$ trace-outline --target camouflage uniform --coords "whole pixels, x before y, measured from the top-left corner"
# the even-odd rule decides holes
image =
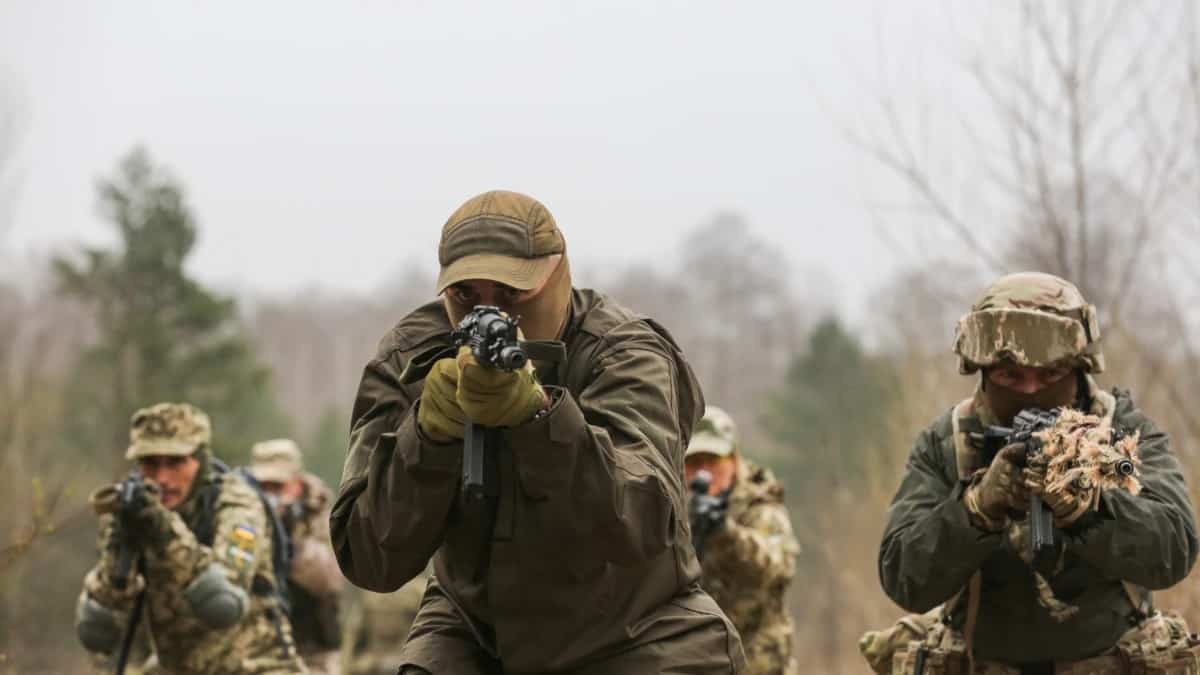
[[[303,471],[302,453],[296,443],[287,439],[276,439],[256,444],[252,450],[251,474],[261,482],[285,483],[298,478],[304,484],[303,496],[295,503],[284,506],[283,521],[293,544],[293,555],[288,585],[294,639],[301,656],[313,674],[336,675],[341,672],[339,647],[340,643],[339,606],[344,580],[332,551],[329,532],[329,510],[333,494],[319,477]]]
[[[148,508],[156,536],[150,537],[142,555],[143,571],[122,591],[112,584],[115,562],[111,540],[117,525],[114,516],[102,516],[100,528],[100,560],[86,576],[77,618],[82,640],[86,622],[105,612],[115,620],[114,625],[123,634],[139,592],[145,589],[144,614],[155,652],[143,673],[195,674],[306,673],[295,652],[289,625],[274,594],[275,580],[272,566],[270,524],[258,494],[246,482],[230,475],[213,472],[209,448],[210,428],[206,414],[186,404],[160,404],[134,414],[128,460],[154,455],[196,455],[202,462],[186,501],[172,512],[155,499]],[[235,624],[216,629],[198,615],[195,591],[206,575],[215,575],[248,599]],[[207,492],[214,499],[213,545],[200,545],[193,530],[202,518],[200,495]]]
[[[1196,559],[1198,543],[1192,507],[1178,463],[1165,436],[1134,404],[1126,390],[1103,391],[1089,375],[1103,370],[1095,311],[1071,284],[1052,275],[1024,273],[998,280],[959,323],[955,345],[963,374],[1006,362],[1038,368],[1069,366],[1075,371],[1063,378],[1059,396],[1075,400],[1069,405],[1106,419],[1123,436],[1136,436],[1142,489],[1137,495],[1118,489],[1100,489],[1095,506],[1067,524],[1057,525],[1052,556],[1027,560],[1026,520],[1010,515],[1011,525],[990,529],[982,526],[965,498],[988,463],[982,455],[981,433],[986,425],[1006,424],[1020,408],[1068,405],[1043,395],[1061,385],[1051,383],[1035,393],[1018,396],[983,377],[975,394],[940,417],[919,435],[890,510],[879,553],[879,568],[884,591],[903,608],[926,615],[908,617],[891,630],[867,634],[859,645],[878,672],[915,673],[916,640],[925,640],[925,673],[952,672],[973,657],[976,673],[1089,673],[1168,672],[1137,669],[1139,663],[1196,657],[1187,639],[1154,641],[1165,633],[1166,620],[1150,611],[1149,590],[1169,587],[1185,577]],[[1079,609],[1074,615],[1055,617],[1040,600],[1037,575],[1043,575],[1054,595]],[[899,650],[894,671],[890,656],[896,643],[912,645]],[[1171,672],[1200,673],[1195,667]]]
[[[783,487],[769,469],[757,466],[737,453],[736,429],[731,418],[719,408],[708,406],[687,450],[687,456],[703,453],[734,457],[736,461],[733,485],[728,493],[726,523],[706,538],[701,558],[702,584],[734,624],[742,638],[747,660],[745,674],[750,675],[781,675],[795,672],[796,664],[792,658],[794,625],[786,606],[787,591],[795,571],[795,560],[799,549],[783,499]]]
[[[351,611],[347,621],[346,642],[348,646],[345,662],[347,675],[394,675],[401,660],[400,651],[418,611],[425,588],[428,576],[423,573],[394,593],[374,593],[366,590],[359,594],[359,601]]]

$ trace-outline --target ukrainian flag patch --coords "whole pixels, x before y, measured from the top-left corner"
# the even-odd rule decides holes
[[[248,547],[253,544],[256,538],[255,530],[247,525],[241,524],[237,524],[230,535],[238,544],[244,547]]]

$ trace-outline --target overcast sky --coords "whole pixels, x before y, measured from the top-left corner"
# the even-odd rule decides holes
[[[440,224],[463,199],[488,188],[526,191],[545,202],[561,224],[575,259],[594,265],[668,256],[683,231],[723,208],[744,213],[760,236],[776,241],[793,264],[824,264],[833,280],[819,292],[857,303],[894,268],[863,200],[895,188],[841,137],[838,119],[870,103],[866,77],[878,70],[881,39],[889,62],[939,68],[936,32],[945,2],[566,2],[70,2],[55,0],[0,0],[0,76],[24,96],[28,117],[18,164],[23,176],[10,230],[0,246],[24,254],[78,241],[105,242],[111,235],[95,214],[94,181],[137,143],[184,181],[203,232],[192,268],[206,280],[244,291],[276,293],[317,285],[364,292],[393,277],[414,257],[432,269]]]

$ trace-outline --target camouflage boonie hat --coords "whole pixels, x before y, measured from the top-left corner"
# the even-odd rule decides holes
[[[256,443],[252,448],[252,457],[249,471],[254,478],[260,482],[285,483],[299,476],[303,470],[302,455],[298,445],[290,439],[275,439]]]
[[[153,406],[139,410],[131,417],[130,444],[126,453],[126,460],[135,460],[150,456],[188,456],[211,443],[211,424],[208,416],[198,408],[185,403],[160,403]]]
[[[697,454],[711,454],[723,457],[731,455],[737,450],[738,440],[736,426],[731,416],[723,410],[715,406],[707,406],[703,417],[697,425],[685,454],[685,458]]]
[[[1104,359],[1099,347],[1100,334],[1096,310],[1070,282],[1050,274],[1026,272],[1005,276],[993,283],[973,306],[971,311],[959,320],[955,333],[954,352],[960,356],[959,373],[969,374],[1007,359],[1024,366],[1045,367],[1064,365],[1082,368],[1091,374],[1104,371]]]
[[[565,253],[565,242],[552,215],[540,202],[524,194],[506,191],[490,191],[472,198],[457,209],[444,225],[439,246],[439,261],[441,269],[437,282],[437,293],[442,293],[448,286],[470,279],[483,279],[498,282],[519,290],[529,290],[537,287],[552,271],[557,260],[553,255]]]

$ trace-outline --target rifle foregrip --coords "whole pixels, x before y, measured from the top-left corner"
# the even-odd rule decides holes
[[[120,494],[119,485],[106,485],[96,490],[90,495],[88,500],[94,512],[97,516],[114,513],[119,509]]]

